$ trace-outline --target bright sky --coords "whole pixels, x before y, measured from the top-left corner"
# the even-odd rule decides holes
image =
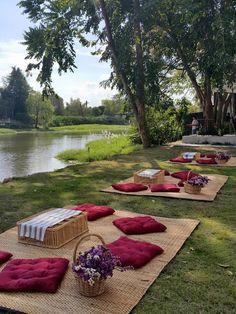
[[[109,64],[99,62],[99,57],[90,55],[90,54],[87,48],[76,46],[77,55],[76,62],[77,67],[74,71],[74,73],[63,73],[60,77],[55,70],[52,77],[54,90],[63,98],[65,102],[72,98],[79,98],[83,101],[87,100],[90,106],[99,106],[102,99],[111,98],[116,92],[115,90],[105,89],[99,86],[99,82],[109,77],[110,69]],[[23,34],[28,28],[30,24],[26,16],[21,14],[22,10],[17,6],[18,0],[0,0],[0,82],[6,76],[10,73],[13,66],[19,67],[24,72],[29,61],[25,60],[26,52],[24,45],[20,44],[23,40]],[[28,82],[34,89],[39,91],[41,90],[39,85],[36,81],[37,71],[34,71],[32,76],[27,78]]]

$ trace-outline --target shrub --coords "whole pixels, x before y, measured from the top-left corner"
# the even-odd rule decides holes
[[[151,143],[154,144],[161,145],[181,138],[182,134],[181,129],[176,120],[175,112],[172,107],[163,112],[158,111],[154,108],[149,108],[147,115],[147,122],[149,130]],[[130,137],[133,143],[141,143],[141,140],[136,128],[134,126],[131,130]]]
[[[120,116],[100,116],[96,117],[90,116],[92,117],[72,116],[54,116],[50,126],[54,127],[57,126],[75,125],[84,124],[112,124],[121,125],[128,124],[126,120]]]

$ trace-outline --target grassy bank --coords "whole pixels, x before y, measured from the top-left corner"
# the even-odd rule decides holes
[[[28,129],[14,129],[0,128],[0,135],[19,133],[26,132],[44,132],[68,134],[81,134],[100,133],[104,132],[119,133],[126,132],[131,128],[127,125],[114,125],[92,124],[85,124],[83,125],[64,126],[58,127],[53,127],[48,130],[49,129],[34,129],[36,128]]]
[[[50,173],[35,174],[26,178],[16,179],[0,187],[0,232],[16,225],[16,221],[47,208],[86,202],[109,205],[119,210],[125,210],[164,217],[189,218],[199,219],[201,223],[191,236],[177,255],[163,271],[133,312],[137,314],[156,313],[192,313],[230,314],[235,313],[235,305],[236,285],[235,281],[236,271],[236,237],[235,233],[236,221],[235,209],[236,197],[236,168],[228,168],[200,167],[189,165],[169,165],[166,160],[186,150],[186,148],[162,147],[136,151],[128,155],[118,155],[109,160],[98,161],[85,164],[71,166],[61,170]],[[157,168],[161,167],[173,171],[181,169],[190,169],[204,173],[215,173],[229,176],[229,179],[214,202],[203,202],[164,198],[140,197],[102,193],[98,191],[113,183],[131,176],[134,171],[145,167]],[[232,155],[236,155],[236,149],[228,148]]]
[[[115,137],[105,138],[99,140],[95,140],[88,143],[85,149],[77,150],[79,149],[73,149],[67,150],[58,154],[57,157],[59,159],[68,162],[68,161],[83,162],[108,159],[110,157],[117,154],[128,154],[132,152],[141,148],[141,145],[133,145],[129,140],[128,136],[119,136]]]
[[[125,125],[113,125],[93,124],[82,124],[80,125],[64,126],[58,127],[54,127],[50,128],[50,130],[58,133],[75,133],[80,134],[97,133],[101,133],[104,131],[112,132],[113,133],[117,133],[126,132],[129,128],[129,126]]]
[[[0,128],[0,135],[14,134],[17,132],[15,130],[11,129],[4,128]]]

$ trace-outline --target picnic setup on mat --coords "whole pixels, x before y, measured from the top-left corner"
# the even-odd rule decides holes
[[[83,313],[129,313],[138,302],[163,269],[177,253],[186,240],[197,226],[200,221],[192,219],[175,219],[159,217],[155,217],[117,210],[110,207],[93,204],[81,204],[77,206],[69,206],[65,209],[70,218],[66,217],[65,221],[73,219],[78,216],[83,215],[88,217],[88,230],[85,223],[82,231],[76,225],[82,221],[76,220],[74,227],[77,231],[79,238],[68,241],[64,238],[65,244],[58,248],[53,248],[53,236],[49,244],[40,246],[34,242],[36,237],[43,241],[47,233],[43,234],[45,224],[41,214],[25,221],[0,235],[1,246],[0,263],[8,263],[1,267],[0,278],[0,305],[27,313],[76,313],[78,309]],[[62,214],[63,209],[49,210],[48,214],[52,213],[55,221],[55,212]],[[27,236],[31,239],[25,243],[21,242],[21,238]],[[54,238],[60,235],[60,231],[56,231]],[[96,302],[91,302],[91,297],[96,297]],[[106,271],[101,267],[104,262]],[[98,272],[89,272],[93,268]],[[50,225],[49,229],[57,227]],[[87,229],[90,233],[83,233]],[[113,274],[112,278],[108,278]]]
[[[227,176],[219,175],[207,175],[195,173],[191,171],[182,171],[170,173],[170,171],[158,169],[147,169],[136,172],[131,178],[112,184],[110,187],[100,190],[108,193],[114,193],[141,196],[162,197],[166,197],[192,200],[213,201],[219,191],[226,182],[228,178]]]
[[[170,163],[188,164],[204,166],[205,165],[210,166],[214,165],[215,166],[232,167],[236,167],[236,157],[231,157],[228,153],[224,152],[208,153],[188,152],[183,152],[180,156],[174,157],[170,159],[169,160]]]
[[[195,219],[178,219],[159,217],[120,210],[104,205],[89,203],[83,203],[59,208],[51,208],[17,222],[15,227],[0,234],[0,305],[5,308],[13,309],[22,313],[77,313],[79,308],[79,313],[129,313],[137,304],[164,268],[174,257],[200,222]],[[174,172],[155,168],[137,170],[130,178],[114,184],[101,191],[112,193],[131,195],[174,198],[203,201],[213,201],[220,190],[226,182],[229,177],[216,174],[204,174],[187,170]],[[197,162],[203,158],[200,154],[189,152],[178,158],[192,162]],[[209,160],[218,160],[208,155]],[[91,298],[96,298],[93,303]]]

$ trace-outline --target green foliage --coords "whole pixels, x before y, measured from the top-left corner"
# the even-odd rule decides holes
[[[127,124],[126,120],[119,116],[107,116],[103,115],[95,117],[91,116],[87,117],[75,116],[54,116],[51,123],[50,122],[50,126],[60,126],[69,125],[88,124],[119,124],[124,125],[122,124]]]
[[[85,149],[79,150],[73,149],[67,150],[57,155],[57,158],[66,161],[86,162],[87,161],[102,160],[107,159],[117,154],[128,154],[136,150],[141,148],[140,145],[133,145],[130,140],[128,136],[114,136],[110,135],[110,137],[99,140],[92,141],[87,144]]]
[[[125,98],[118,94],[112,97],[114,98],[111,99],[106,99],[102,100],[102,105],[104,108],[104,114],[107,115],[118,115],[124,113],[125,108],[126,104]]]
[[[82,103],[79,98],[77,99],[70,99],[70,101],[67,105],[65,109],[65,115],[72,116],[72,115],[79,116],[83,116],[81,117],[87,116],[90,114],[91,110],[91,108],[88,108],[88,102]]]
[[[164,144],[168,142],[171,142],[180,138],[181,134],[179,131],[178,125],[176,119],[175,112],[176,111],[171,108],[163,112],[159,112],[154,109],[155,108],[150,108],[148,111],[147,119],[149,127],[150,133],[150,137],[153,144]]]
[[[54,108],[50,100],[51,99],[45,98],[43,99],[42,95],[38,92],[31,92],[27,100],[27,111],[34,124],[34,127],[37,128],[41,125],[45,128],[47,128],[52,119]]]
[[[148,108],[147,113],[147,122],[149,126],[150,137],[151,143],[159,145],[174,141],[180,139],[183,134],[184,134],[189,117],[189,113],[192,108],[192,103],[185,98],[179,100],[174,103],[167,99],[163,98],[161,102],[156,106]],[[131,137],[132,141],[136,143],[140,143],[140,138],[138,133],[136,127],[133,127],[131,131]]]
[[[59,97],[61,96],[55,95],[51,95],[50,98],[50,100],[54,108],[54,113],[57,115],[63,115],[65,111],[64,107],[64,103],[63,98]]]

